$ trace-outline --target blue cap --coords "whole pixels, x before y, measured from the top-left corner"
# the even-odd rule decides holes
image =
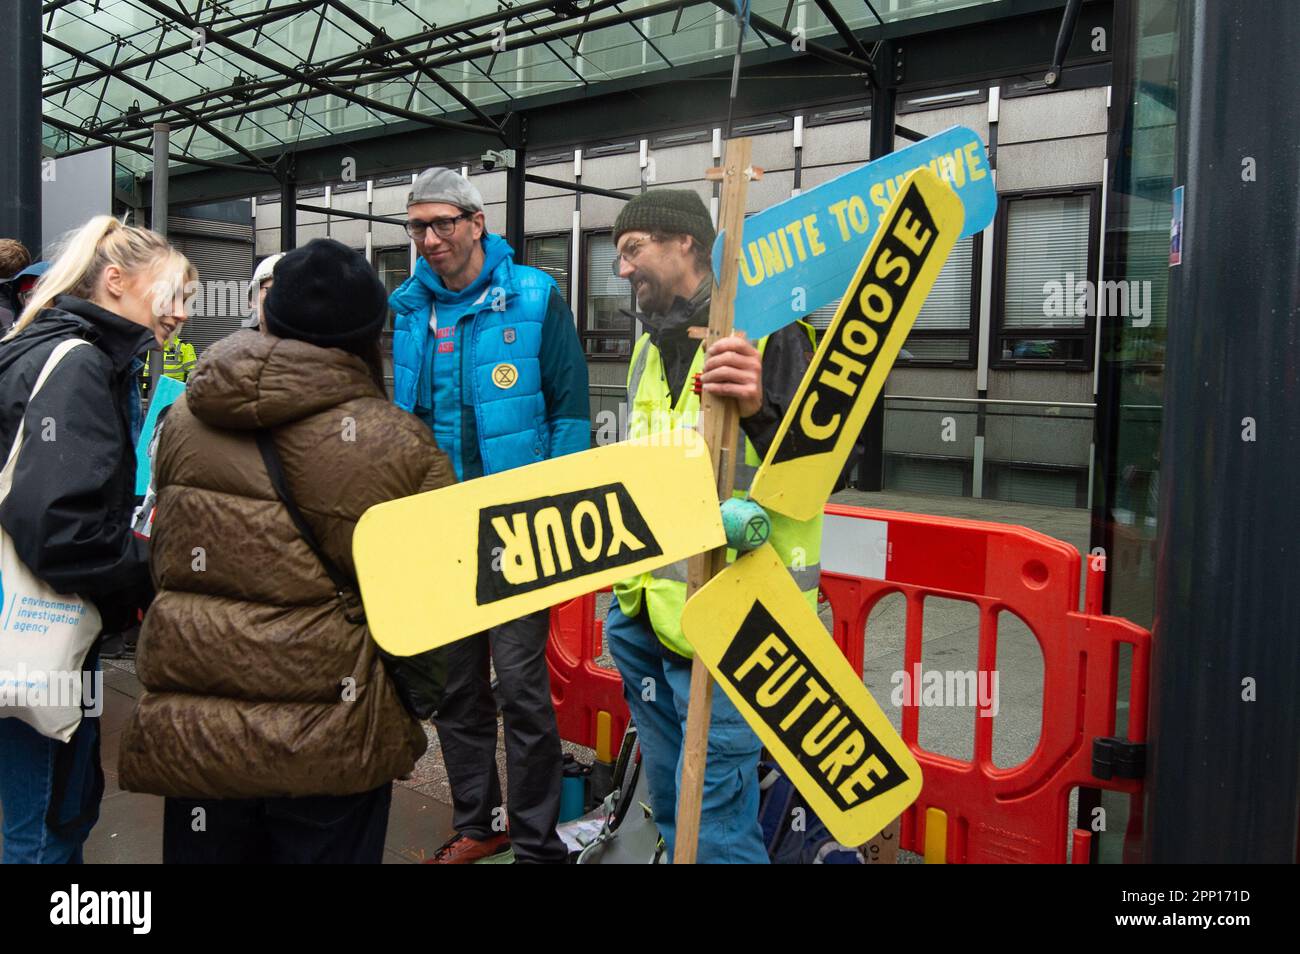
[[[27,276],[31,276],[38,277],[44,274],[50,267],[50,262],[42,260],[31,264],[27,267],[10,278],[9,281],[16,281],[20,278]]]

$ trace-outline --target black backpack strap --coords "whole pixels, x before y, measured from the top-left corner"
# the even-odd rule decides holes
[[[319,560],[333,583],[336,593],[344,607],[345,617],[350,623],[358,624],[366,622],[364,608],[359,597],[357,585],[322,549],[312,529],[305,519],[289,490],[282,464],[269,429],[260,429],[255,432],[257,444],[273,487],[301,536]]]

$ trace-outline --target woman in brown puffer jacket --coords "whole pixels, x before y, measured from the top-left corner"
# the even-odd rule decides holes
[[[150,564],[158,594],[144,621],[136,664],[144,688],[122,741],[120,773],[124,789],[165,795],[164,862],[381,861],[393,779],[409,773],[427,745],[421,726],[404,710],[364,623],[351,623],[320,560],[305,542],[274,490],[255,439],[258,429],[269,429],[292,495],[325,553],[350,577],[355,574],[350,546],[355,523],[371,505],[454,483],[453,470],[422,422],[390,404],[383,389],[378,340],[387,310],[385,290],[361,254],[323,238],[289,253],[277,264],[264,308],[266,334],[240,332],[208,348],[167,420],[156,460],[157,503]]]

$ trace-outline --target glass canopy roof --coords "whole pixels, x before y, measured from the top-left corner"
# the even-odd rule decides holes
[[[715,59],[728,61],[735,48],[737,27],[729,0],[533,0],[46,0],[44,12],[44,142],[57,155],[115,143],[118,162],[136,174],[150,168],[151,124],[170,123],[172,163],[258,165],[311,140],[402,121],[467,123],[488,132],[515,100],[541,93],[585,89],[609,80]],[[780,33],[798,32],[811,41],[838,32],[827,11],[852,29],[969,6],[985,0],[753,0],[745,51],[788,42]],[[824,44],[840,50],[844,41],[834,35]]]

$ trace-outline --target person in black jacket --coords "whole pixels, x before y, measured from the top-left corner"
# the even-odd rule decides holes
[[[32,262],[31,254],[22,243],[14,239],[0,238],[0,334],[7,332],[14,323],[22,305],[18,302],[16,282],[18,277]]]
[[[150,590],[147,542],[130,531],[136,468],[134,446],[142,423],[136,381],[143,351],[165,342],[184,322],[183,291],[197,276],[190,263],[155,232],[122,225],[112,216],[98,216],[73,233],[30,297],[13,328],[0,341],[0,445],[7,453],[22,427],[25,435],[9,494],[0,507],[0,523],[26,567],[55,590],[91,600],[100,612],[106,633],[122,628],[147,601]],[[99,762],[99,718],[86,716],[67,744],[46,737],[0,710],[0,804],[3,808],[4,862],[80,863],[83,844],[97,818],[104,777]],[[68,352],[35,398],[28,400],[39,373],[57,344],[74,336],[91,343]],[[97,646],[82,666],[87,672],[98,669]]]

